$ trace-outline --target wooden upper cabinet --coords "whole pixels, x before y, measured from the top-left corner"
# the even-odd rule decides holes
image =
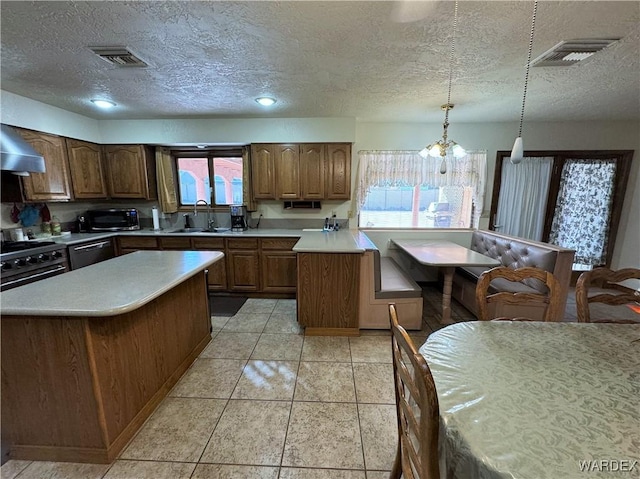
[[[300,147],[300,180],[301,198],[311,200],[320,200],[325,198],[325,177],[326,149],[324,144],[302,144]]]
[[[300,150],[298,144],[283,144],[281,145],[274,145],[274,149],[277,175],[276,177],[277,199],[300,199]]]
[[[255,199],[276,199],[275,172],[275,156],[274,151],[275,145],[271,144],[251,144],[252,181],[253,189]]]
[[[327,151],[326,190],[326,199],[350,199],[351,177],[351,144],[347,143],[326,144]]]
[[[73,188],[73,194],[76,199],[87,199],[108,198],[108,193],[104,173],[102,157],[102,149],[100,145],[95,144],[73,139],[67,138],[66,145],[70,172]]]
[[[110,196],[114,198],[130,198],[153,199],[157,198],[154,162],[152,153],[149,148],[143,145],[109,145],[104,147],[107,177],[107,184]]]
[[[46,171],[42,173],[32,173],[27,177],[23,177],[24,196],[26,201],[67,201],[72,199],[68,160],[66,151],[64,138],[43,133],[19,129],[19,133],[34,149],[44,157]]]

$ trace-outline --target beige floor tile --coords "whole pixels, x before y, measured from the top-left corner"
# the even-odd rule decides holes
[[[175,398],[169,397],[164,399],[160,406],[149,419],[122,454],[120,459],[129,459],[192,462],[196,462],[204,449],[211,434],[226,404],[226,400],[211,399]]]
[[[242,373],[243,369],[246,364],[247,360],[225,359],[218,359],[198,358],[180,380],[171,392],[169,396],[178,397],[210,398],[229,399]]]
[[[213,316],[212,315],[211,320],[212,329],[215,331],[221,330],[223,328],[230,318],[229,316]]]
[[[303,336],[296,334],[288,334],[262,333],[258,342],[251,356],[251,359],[272,360],[292,360],[299,361],[301,354],[303,342]]]
[[[314,401],[337,402],[355,402],[356,399],[355,394],[352,365],[348,363],[314,362],[302,362],[299,369],[294,398],[295,401]]]
[[[293,468],[282,468],[280,474],[280,479],[366,479],[364,471],[352,470],[326,469]]]
[[[98,479],[102,478],[109,468],[109,464],[87,464],[60,462],[34,461],[24,469],[17,477],[19,479]],[[2,477],[4,479],[4,470]]]
[[[279,465],[284,443],[291,406],[291,402],[277,401],[260,401],[230,400],[212,436],[200,462],[222,464],[246,464],[275,466]]]
[[[278,301],[277,299],[271,299],[249,298],[243,305],[240,309],[237,314],[258,313],[264,313],[271,314],[273,311]]]
[[[384,336],[367,336],[359,337],[349,338],[351,353],[352,362],[388,363],[392,363],[391,344],[390,337]]]
[[[291,400],[293,396],[299,362],[295,361],[280,361],[250,360],[245,367],[239,380],[231,396],[234,399],[253,399],[276,400]]]
[[[276,313],[274,312],[270,317],[264,329],[263,333],[280,333],[303,334],[303,328],[298,325],[296,312],[280,312]]]
[[[357,402],[362,403],[395,404],[395,392],[393,382],[393,368],[392,364],[365,363],[355,363],[353,365]]]
[[[237,333],[221,331],[215,337],[203,351],[200,355],[201,358],[240,359],[249,359],[250,356],[260,336],[260,333]]]
[[[428,335],[421,332],[417,333],[408,332],[408,333],[414,344],[417,350],[418,349],[427,341]]]
[[[290,420],[282,463],[283,466],[322,468],[353,469],[364,469],[363,455],[356,404],[344,403],[294,402],[292,407]]]
[[[398,435],[396,409],[394,405],[360,404],[358,408],[359,412],[360,424],[366,468],[376,470],[391,470],[394,462],[396,452]]]
[[[367,470],[366,473],[366,479],[389,479],[389,477],[390,471],[371,471]]]
[[[30,465],[32,461],[14,460],[9,460],[3,464],[0,469],[0,477],[3,479],[13,479],[28,466]]]
[[[196,463],[168,462],[136,461],[121,460],[117,460],[113,465],[109,471],[103,478],[106,479],[189,479],[196,466]]]
[[[232,317],[231,317],[222,330],[226,332],[241,332],[262,333],[266,324],[270,317],[270,313],[239,313]]]
[[[254,466],[226,465],[221,464],[199,464],[196,469],[192,479],[278,479],[278,467]]]
[[[350,362],[351,358],[349,346],[349,341],[347,337],[313,336],[306,336],[304,340],[302,355],[302,361],[322,361],[345,362]]]
[[[295,313],[297,310],[297,303],[295,299],[279,299],[273,311],[274,314],[279,313],[287,312],[291,312]]]
[[[385,336],[390,337],[390,331],[387,329],[361,329],[360,332],[361,337],[364,336]]]

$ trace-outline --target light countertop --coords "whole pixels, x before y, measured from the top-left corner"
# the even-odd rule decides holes
[[[214,251],[138,251],[10,290],[1,293],[0,312],[5,315],[82,316],[111,316],[128,312],[136,309],[151,301],[222,258],[224,253]]]
[[[344,230],[336,232],[310,231],[304,231],[300,239],[293,248],[293,251],[297,253],[363,253],[367,248],[362,245],[360,240],[358,240],[360,233],[358,230]]]

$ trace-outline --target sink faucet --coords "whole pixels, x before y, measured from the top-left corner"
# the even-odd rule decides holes
[[[211,207],[209,203],[205,200],[204,199],[200,199],[195,202],[194,207],[194,217],[196,217],[198,213],[197,208],[198,204],[202,204],[206,205],[207,209],[207,218],[206,229],[211,230],[215,224],[215,220],[211,217]]]

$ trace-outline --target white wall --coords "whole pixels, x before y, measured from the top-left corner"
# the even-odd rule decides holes
[[[442,136],[442,124],[392,123],[366,122],[350,118],[222,119],[150,120],[94,120],[6,92],[1,92],[0,122],[99,143],[147,143],[151,144],[210,143],[245,144],[253,142],[354,142],[353,153],[352,183],[355,187],[359,150],[419,149]],[[640,205],[640,122],[583,122],[529,123],[525,121],[523,133],[525,150],[555,150],[596,149],[635,150],[613,258],[613,267],[631,266],[640,267],[640,229],[638,225]],[[458,123],[454,120],[449,129],[450,137],[468,149],[486,149],[488,154],[487,194],[485,198],[485,211],[490,208],[496,150],[510,150],[517,131],[517,123],[490,123],[472,124]],[[324,202],[321,211],[286,211],[279,202],[263,202],[260,208],[265,218],[297,219],[302,218],[323,218],[336,210],[338,218],[346,218],[354,206],[349,202]],[[3,225],[6,208],[2,208]],[[487,225],[486,218],[481,227]]]

